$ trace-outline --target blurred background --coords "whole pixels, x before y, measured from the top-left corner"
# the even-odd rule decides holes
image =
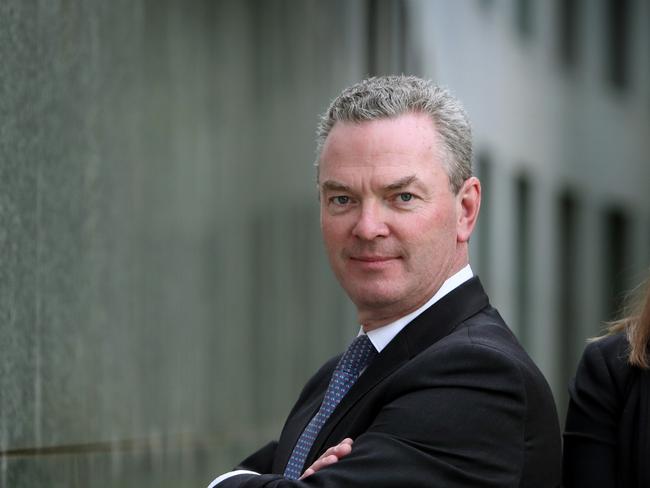
[[[650,255],[650,2],[643,0],[113,0],[0,0],[0,487],[202,487],[278,432],[303,383],[324,360],[342,349],[357,332],[355,313],[329,271],[320,240],[313,164],[316,117],[342,88],[369,75],[409,72],[448,86],[464,103],[474,124],[476,170],[485,190],[480,221],[472,241],[472,264],[497,306],[551,383],[561,417],[565,411],[566,387],[587,338],[601,333],[604,321],[616,317],[623,296],[649,273]]]

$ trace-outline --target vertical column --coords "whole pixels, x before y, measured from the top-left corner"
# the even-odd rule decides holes
[[[558,317],[556,311],[558,307],[557,296],[555,292],[555,285],[557,281],[557,267],[549,264],[557,262],[558,225],[555,216],[555,189],[549,181],[536,174],[534,189],[532,210],[533,234],[531,255],[532,263],[531,268],[532,272],[529,278],[531,285],[530,333],[531,341],[530,353],[548,380],[556,395],[561,387],[558,380],[558,359],[560,355],[558,332]]]

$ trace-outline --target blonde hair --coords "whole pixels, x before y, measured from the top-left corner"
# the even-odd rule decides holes
[[[624,311],[623,317],[608,324],[607,335],[610,335],[621,332],[625,332],[629,345],[628,363],[632,365],[644,369],[650,369],[650,355],[648,350],[650,343],[650,278],[645,283],[637,287],[629,296]]]

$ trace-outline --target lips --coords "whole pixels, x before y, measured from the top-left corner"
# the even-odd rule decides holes
[[[398,258],[394,256],[351,256],[350,259],[357,261],[372,263],[378,262],[383,262],[393,260]]]
[[[399,256],[371,255],[354,255],[349,257],[349,261],[350,271],[355,269],[361,272],[365,273],[372,272],[370,273],[384,272],[393,268],[400,258]]]

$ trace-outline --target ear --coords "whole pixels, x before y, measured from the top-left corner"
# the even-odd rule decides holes
[[[468,242],[477,220],[480,208],[481,194],[481,190],[480,181],[475,177],[469,177],[463,184],[456,195],[457,215],[457,238],[458,242]]]

